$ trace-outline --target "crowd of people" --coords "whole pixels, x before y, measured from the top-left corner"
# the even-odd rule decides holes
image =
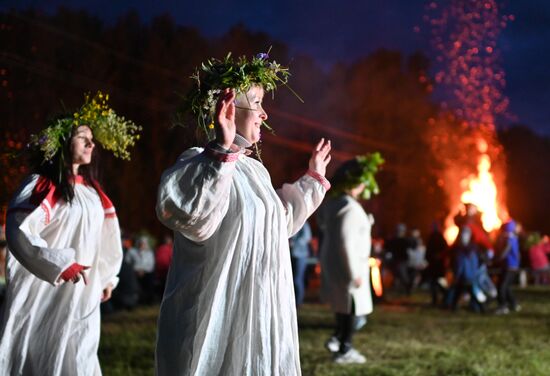
[[[157,246],[153,247],[156,241],[150,234],[139,234],[132,236],[123,232],[122,239],[123,259],[119,276],[118,288],[113,291],[112,299],[104,304],[103,311],[107,313],[122,309],[131,310],[139,304],[144,305],[161,302],[173,252],[173,243],[172,236],[167,234],[162,238],[162,242]]]
[[[371,256],[381,260],[384,290],[391,289],[395,292],[410,295],[415,288],[429,291],[432,306],[456,311],[461,303],[466,303],[473,312],[487,312],[489,306],[494,302],[495,308],[490,310],[496,314],[507,314],[521,309],[512,291],[511,285],[530,282],[534,284],[549,284],[550,270],[549,264],[550,248],[548,237],[541,237],[538,233],[523,234],[521,226],[511,219],[502,224],[500,230],[490,234],[483,229],[479,213],[475,205],[469,203],[464,205],[464,210],[455,217],[455,223],[459,230],[455,240],[449,244],[445,238],[441,224],[435,221],[425,243],[418,228],[414,228],[409,231],[404,223],[396,224],[395,235],[386,239],[373,240]],[[320,220],[319,236],[322,245],[325,234]],[[318,257],[322,266],[325,255],[321,253]],[[327,264],[327,275],[335,261]]]

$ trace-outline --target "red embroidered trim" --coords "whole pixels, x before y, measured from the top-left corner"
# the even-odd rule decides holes
[[[331,184],[330,183],[325,177],[314,171],[310,170],[309,169],[306,173],[306,175],[308,175],[317,180],[325,189],[327,191],[331,188]]]
[[[45,214],[45,223],[46,225],[50,223],[50,210],[47,205],[44,202],[40,204],[40,205],[43,210]]]
[[[211,158],[221,162],[235,162],[238,158],[240,154],[238,153],[222,153],[208,147],[202,152],[206,155]]]
[[[30,198],[29,201],[32,205],[39,206],[46,199],[51,209],[54,207],[61,197],[61,195],[58,191],[55,186],[50,180],[43,176],[40,176],[37,181]]]

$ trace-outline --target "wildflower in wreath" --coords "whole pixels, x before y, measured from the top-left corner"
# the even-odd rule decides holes
[[[44,161],[52,161],[54,157],[58,155],[62,157],[61,151],[65,142],[71,137],[72,131],[82,125],[88,125],[93,132],[95,141],[99,142],[103,148],[112,152],[117,157],[128,160],[131,158],[128,150],[140,138],[138,133],[142,128],[130,120],[116,114],[114,110],[108,106],[109,95],[98,91],[92,98],[89,93],[85,95],[85,102],[79,110],[70,115],[56,118],[43,130],[39,133],[31,136],[29,147],[42,153]]]
[[[209,141],[215,137],[214,126],[214,117],[217,103],[220,93],[227,88],[234,89],[237,95],[244,94],[254,85],[261,86],[265,92],[273,92],[280,85],[286,86],[299,100],[303,101],[288,85],[288,79],[290,75],[288,68],[282,66],[274,61],[269,61],[269,53],[259,53],[250,60],[243,56],[235,60],[230,53],[222,60],[212,58],[203,63],[191,77],[196,82],[184,98],[183,104],[178,114],[178,119],[182,113],[190,113],[197,117],[197,125],[204,131]],[[272,131],[271,127],[264,121],[263,125]]]

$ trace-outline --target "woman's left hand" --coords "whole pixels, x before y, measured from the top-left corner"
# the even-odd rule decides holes
[[[309,161],[309,169],[325,177],[326,171],[326,167],[331,159],[330,153],[331,147],[331,141],[322,138],[313,150],[312,155]]]
[[[103,290],[103,292],[101,300],[102,303],[107,301],[111,298],[113,287],[113,285],[112,284],[108,284]]]

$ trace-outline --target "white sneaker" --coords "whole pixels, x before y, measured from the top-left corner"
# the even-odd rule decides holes
[[[519,312],[523,309],[522,308],[519,304],[517,305],[513,308],[514,313],[515,312]]]
[[[332,336],[325,344],[325,347],[332,353],[336,353],[339,351],[340,347],[340,342],[337,337]]]
[[[510,311],[508,307],[499,307],[495,312],[496,315],[506,315],[510,313]]]
[[[334,362],[340,364],[362,364],[366,362],[366,357],[358,352],[358,351],[352,348],[349,351],[344,354],[337,353],[334,358]]]

